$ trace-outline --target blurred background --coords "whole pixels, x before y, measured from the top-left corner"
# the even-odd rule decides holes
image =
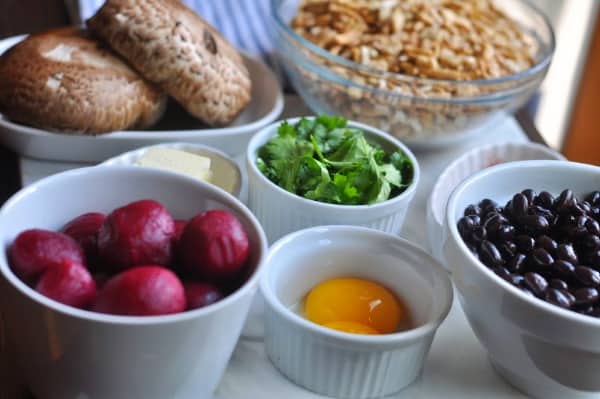
[[[600,124],[600,114],[597,110],[600,102],[600,23],[598,16],[600,0],[530,0],[546,14],[554,27],[557,43],[555,55],[547,77],[538,93],[519,115],[527,115],[548,145],[561,151],[571,160],[600,165],[600,135],[597,128]],[[51,27],[79,23],[81,11],[78,0],[0,0],[0,38],[16,34],[37,32]],[[252,2],[256,0],[230,0]]]

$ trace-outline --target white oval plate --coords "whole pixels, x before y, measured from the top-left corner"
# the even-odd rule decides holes
[[[273,122],[282,113],[284,102],[281,87],[274,73],[262,62],[242,54],[253,83],[251,102],[232,124],[223,128],[208,128],[176,106],[170,103],[165,115],[153,130],[119,131],[97,136],[70,135],[52,132],[15,123],[10,121],[0,114],[0,144],[5,146],[23,156],[48,160],[78,162],[99,162],[122,153],[139,147],[162,143],[179,141],[204,144],[221,150],[231,155],[243,153],[252,135],[263,127]],[[25,38],[26,34],[8,38],[0,41],[0,54]]]

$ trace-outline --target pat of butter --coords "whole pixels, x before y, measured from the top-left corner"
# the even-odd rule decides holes
[[[175,149],[158,147],[149,149],[143,156],[139,158],[136,164],[140,166],[160,169],[172,171],[205,181],[210,181],[212,177],[212,173],[210,169],[211,165],[211,159],[206,157]]]

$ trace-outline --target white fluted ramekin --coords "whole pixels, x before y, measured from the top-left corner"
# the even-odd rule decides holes
[[[520,143],[505,142],[480,146],[469,151],[450,163],[440,175],[431,192],[427,205],[426,218],[428,245],[434,257],[443,263],[443,257],[441,245],[443,241],[443,223],[448,199],[455,188],[467,178],[488,167],[503,163],[527,160],[565,160],[565,157],[556,151],[544,145],[530,142]]]
[[[241,187],[245,185],[245,178],[235,160],[225,153],[215,148],[200,144],[179,142],[165,143],[148,146],[129,151],[104,161],[102,165],[135,165],[150,149],[159,148],[165,148],[178,150],[209,158],[211,161],[211,169],[213,177],[210,183],[219,187],[240,199]]]
[[[404,144],[382,131],[360,123],[349,121],[348,126],[363,129],[367,141],[379,144],[387,153],[400,150],[409,157],[414,167],[413,181],[404,192],[386,201],[371,205],[339,205],[314,201],[289,192],[278,186],[263,175],[256,165],[256,161],[259,149],[271,138],[277,134],[277,130],[283,121],[279,121],[268,126],[254,135],[248,146],[246,159],[249,191],[248,203],[249,207],[261,223],[271,243],[288,233],[309,227],[321,225],[354,225],[372,228],[394,234],[399,233],[405,218],[408,207],[415,194],[420,175],[420,170],[416,157]],[[291,124],[298,122],[300,117],[286,120]]]
[[[437,329],[448,313],[453,299],[452,287],[447,273],[432,257],[415,245],[396,236],[371,229],[353,226],[324,226],[306,229],[287,235],[272,246],[267,257],[260,287],[265,300],[265,343],[268,356],[277,369],[294,383],[319,394],[340,398],[363,399],[385,396],[401,390],[417,378],[420,373]],[[402,300],[411,313],[414,329],[383,335],[363,335],[344,333],[317,325],[305,319],[301,314],[302,302],[309,290],[321,281],[344,276],[364,278],[384,284]]]

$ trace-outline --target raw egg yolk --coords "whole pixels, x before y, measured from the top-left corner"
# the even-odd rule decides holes
[[[333,322],[349,322],[356,323],[374,330],[382,334],[397,332],[401,321],[404,325],[408,316],[406,310],[392,292],[375,282],[357,278],[337,278],[322,282],[313,288],[307,296],[305,303],[305,316],[311,321],[324,326]]]

